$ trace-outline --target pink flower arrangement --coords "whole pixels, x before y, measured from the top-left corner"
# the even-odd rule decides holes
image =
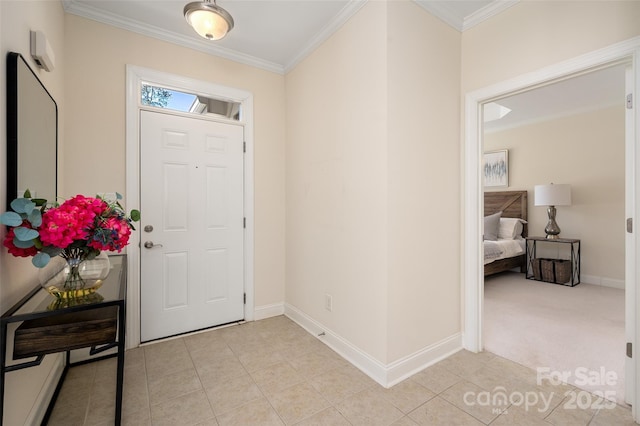
[[[140,213],[135,209],[127,216],[118,201],[108,202],[99,196],[95,198],[77,195],[58,206],[47,207],[45,200],[32,200],[28,197],[15,199],[11,204],[13,211],[0,215],[0,222],[10,227],[3,244],[13,256],[28,257],[33,255],[33,264],[38,267],[46,266],[52,256],[59,255],[66,258],[92,259],[103,250],[120,252],[128,243],[133,226],[132,222],[140,220]],[[122,197],[117,193],[118,199]]]

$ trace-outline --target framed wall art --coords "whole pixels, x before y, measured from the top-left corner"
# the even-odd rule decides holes
[[[484,153],[483,160],[484,182],[484,187],[508,187],[509,166],[508,157],[508,149],[493,151]]]

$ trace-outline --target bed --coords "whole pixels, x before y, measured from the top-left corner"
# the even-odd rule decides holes
[[[522,227],[521,236],[514,238],[523,249],[521,254],[508,257],[503,257],[492,260],[485,260],[484,271],[484,276],[488,276],[512,269],[519,268],[522,273],[526,272],[526,261],[524,251],[524,242],[523,238],[527,236],[527,191],[502,191],[498,192],[484,192],[484,216],[487,217],[502,211],[501,218],[521,219]],[[488,250],[487,243],[493,243],[485,241],[485,252]],[[513,245],[517,244],[514,242],[509,242]]]

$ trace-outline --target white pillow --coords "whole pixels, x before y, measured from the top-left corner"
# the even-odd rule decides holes
[[[494,214],[484,217],[484,229],[483,240],[495,241],[498,239],[499,223],[500,218],[503,211],[501,211]]]
[[[521,236],[523,231],[523,223],[528,223],[522,219],[516,218],[505,218],[501,217],[499,222],[498,233],[498,239],[515,239]]]

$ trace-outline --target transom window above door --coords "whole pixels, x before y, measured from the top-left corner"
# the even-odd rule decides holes
[[[239,121],[240,117],[241,104],[236,102],[231,102],[220,99],[216,99],[196,94],[184,92],[146,83],[142,83],[140,97],[142,105],[201,115],[211,115]]]

